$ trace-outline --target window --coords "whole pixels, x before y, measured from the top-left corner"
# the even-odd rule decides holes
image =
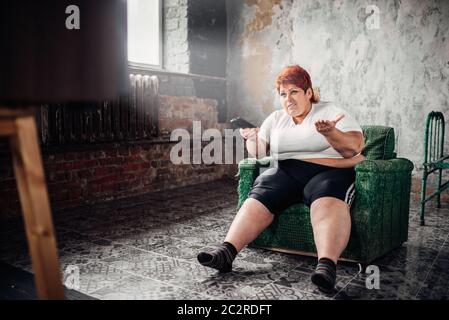
[[[131,66],[144,67],[162,68],[162,0],[127,0],[128,32],[128,60]]]

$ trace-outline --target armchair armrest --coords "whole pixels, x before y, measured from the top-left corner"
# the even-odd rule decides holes
[[[247,158],[240,161],[239,166],[239,172],[242,170],[255,170],[261,167],[268,167],[270,164],[271,159],[272,161],[272,157],[265,157],[260,159],[252,158]]]
[[[362,172],[369,172],[388,173],[407,172],[411,172],[414,167],[413,163],[409,160],[404,158],[393,158],[395,159],[383,160],[365,160],[355,166],[355,170],[357,173]]]
[[[356,195],[355,201],[351,209],[353,222],[353,236],[357,238],[360,235],[377,235],[371,239],[357,239],[367,247],[361,249],[373,251],[372,256],[378,256],[388,251],[392,243],[400,244],[408,239],[408,222],[411,182],[411,173],[414,167],[412,162],[407,159],[399,158],[386,160],[366,160],[360,163],[355,167],[356,175],[355,185]]]
[[[238,193],[239,197],[238,204],[238,208],[240,208],[244,201],[245,201],[254,181],[260,173],[260,168],[269,167],[272,159],[272,157],[266,157],[260,159],[252,158],[248,158],[244,159],[239,162],[239,170],[238,174],[239,176]]]

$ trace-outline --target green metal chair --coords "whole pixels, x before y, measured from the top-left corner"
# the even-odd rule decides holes
[[[424,157],[422,181],[421,196],[421,213],[420,217],[422,227],[425,223],[424,215],[425,213],[425,203],[437,195],[437,207],[441,208],[441,193],[449,187],[449,180],[442,185],[442,171],[445,169],[449,169],[449,162],[445,162],[449,160],[449,154],[444,155],[443,150],[444,146],[445,122],[443,114],[439,112],[432,111],[427,115],[426,124],[424,146]],[[427,179],[433,172],[438,172],[438,186],[437,190],[428,196],[426,195],[427,183]]]
[[[355,185],[356,195],[351,211],[352,226],[349,243],[342,255],[341,260],[369,263],[396,248],[408,240],[409,207],[411,184],[411,173],[414,167],[412,162],[403,158],[397,158],[395,151],[394,128],[382,126],[362,126],[365,139],[365,147],[363,153],[367,159],[355,167],[356,175]],[[289,207],[280,215],[276,217],[272,224],[259,235],[260,236],[249,245],[287,253],[316,256],[316,250],[310,218],[310,209],[302,203]],[[271,161],[268,157],[258,160],[249,158],[242,160],[239,164],[238,209],[246,199],[254,181],[261,171],[269,166]]]

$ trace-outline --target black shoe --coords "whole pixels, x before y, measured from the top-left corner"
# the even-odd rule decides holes
[[[330,293],[334,290],[336,279],[336,273],[337,267],[335,263],[329,258],[324,257],[319,259],[317,266],[311,277],[311,282],[317,285],[318,289],[325,293]]]
[[[312,273],[311,280],[318,288],[321,291],[328,294],[334,292],[335,290],[335,281],[336,276],[333,276],[330,272],[324,271],[317,271],[317,270]]]
[[[232,270],[232,264],[225,264],[227,263],[222,264],[218,264],[210,263],[214,260],[210,253],[202,252],[201,252],[197,255],[197,259],[200,264],[206,267],[209,267],[217,270],[221,273],[231,272]]]
[[[197,257],[200,264],[204,266],[216,269],[220,272],[228,272],[232,271],[232,263],[235,258],[237,254],[237,250],[231,243],[227,242],[223,242],[217,249],[210,252],[200,252]]]

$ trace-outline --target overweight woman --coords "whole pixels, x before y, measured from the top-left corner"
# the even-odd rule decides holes
[[[249,153],[255,156],[267,154],[268,149],[278,165],[263,172],[255,181],[247,199],[241,207],[233,221],[223,243],[215,251],[198,253],[198,260],[202,265],[217,269],[221,272],[232,271],[232,263],[239,251],[258,236],[267,227],[272,223],[274,217],[293,204],[302,202],[310,207],[311,221],[318,258],[317,266],[310,280],[323,291],[328,292],[335,287],[337,261],[348,243],[351,228],[350,207],[354,197],[355,165],[365,158],[360,154],[364,146],[364,137],[359,124],[345,111],[330,103],[320,102],[317,94],[313,90],[310,76],[306,70],[297,65],[284,68],[277,78],[275,83],[282,109],[273,112],[264,121],[260,128],[241,129],[240,133],[246,141],[246,146]]]

